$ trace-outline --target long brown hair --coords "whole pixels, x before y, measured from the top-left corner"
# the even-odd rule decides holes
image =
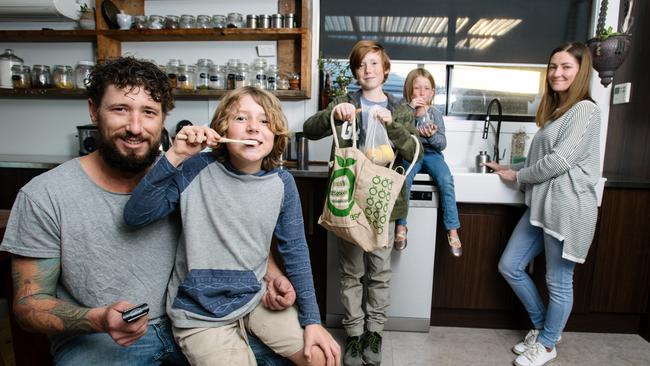
[[[362,40],[357,42],[351,51],[349,59],[349,66],[353,76],[356,80],[357,76],[356,72],[361,66],[363,58],[370,52],[379,52],[382,62],[384,74],[384,83],[387,79],[391,68],[390,60],[383,46],[374,40]]]
[[[249,86],[239,88],[229,91],[222,99],[217,108],[209,126],[222,136],[225,136],[229,127],[229,123],[230,119],[237,110],[241,99],[248,94],[259,105],[263,108],[270,124],[269,128],[274,134],[274,144],[270,154],[263,158],[262,164],[262,168],[268,171],[280,165],[281,161],[281,155],[287,147],[289,133],[287,120],[282,110],[280,101],[272,94],[264,90]],[[227,162],[229,155],[226,144],[219,144],[212,152],[219,162]]]
[[[551,58],[558,52],[567,52],[575,58],[579,65],[579,70],[573,82],[569,87],[568,92],[568,96],[565,103],[560,106],[560,101],[559,94],[552,89],[547,76],[546,79],[544,92],[538,109],[536,115],[536,123],[539,128],[543,127],[547,122],[555,120],[561,116],[575,104],[583,100],[592,100],[589,91],[589,84],[592,66],[592,60],[590,51],[588,47],[582,43],[578,42],[566,43],[556,48],[551,52],[547,66],[546,72],[548,73]]]
[[[407,76],[404,84],[403,93],[404,98],[409,104],[412,99],[413,89],[413,85],[417,77],[423,77],[430,81],[432,88],[433,92],[433,96],[435,96],[435,81],[431,73],[427,70],[423,68],[417,68],[410,71]]]

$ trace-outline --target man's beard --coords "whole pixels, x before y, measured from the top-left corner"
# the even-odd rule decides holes
[[[127,152],[127,155],[122,154],[117,148],[114,142],[104,134],[100,126],[100,133],[97,150],[104,161],[111,167],[125,172],[134,173],[139,173],[144,171],[150,167],[156,160],[159,154],[159,148],[162,134],[156,141],[152,141],[150,148],[143,156],[137,156],[131,152]],[[127,139],[132,134],[127,133]]]

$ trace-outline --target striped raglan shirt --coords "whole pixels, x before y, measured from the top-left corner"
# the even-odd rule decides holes
[[[597,105],[587,99],[577,103],[556,120],[547,123],[535,135],[532,141],[525,167],[517,172],[517,180],[525,187],[525,203],[530,209],[530,223],[563,242],[563,258],[579,263],[584,263],[594,235],[597,218],[597,200],[595,188],[600,176],[600,110]]]

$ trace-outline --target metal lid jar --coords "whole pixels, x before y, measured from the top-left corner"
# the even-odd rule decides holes
[[[258,58],[253,60],[253,66],[251,72],[251,85],[257,87],[261,89],[267,89],[267,76],[266,71],[267,63],[266,59]]]
[[[0,88],[5,88],[9,89],[13,88],[12,75],[12,66],[19,64],[20,65],[24,64],[22,59],[14,54],[12,49],[5,49],[4,53],[0,54]]]
[[[226,17],[223,15],[216,14],[218,15],[213,15],[211,19],[213,29],[214,28],[216,28],[221,29],[226,27]]]
[[[226,66],[226,76],[227,74],[226,88],[229,90],[235,89],[235,81],[238,71],[238,67],[240,63],[240,59],[229,59]]]
[[[180,26],[179,17],[175,15],[167,15],[165,18],[164,24],[164,28],[167,29],[178,29]]]
[[[167,75],[172,87],[177,87],[177,80],[178,68],[183,64],[181,60],[177,59],[170,59],[165,67],[165,71]]]
[[[208,89],[210,80],[209,75],[209,70],[213,65],[213,61],[209,59],[198,59],[196,66],[196,89]]]
[[[212,28],[211,19],[212,18],[208,15],[198,15],[196,21],[196,28],[203,29],[205,29]]]
[[[212,65],[209,70],[209,81],[208,88],[214,90],[221,90],[225,89],[225,82],[226,78],[225,71],[225,67],[222,65]]]
[[[234,13],[229,13],[227,17],[227,27],[230,28],[242,28],[243,24],[243,15],[240,13],[236,13],[232,12]]]
[[[247,86],[250,84],[249,77],[249,65],[246,63],[240,63],[237,69],[237,72],[235,78],[235,88],[244,87],[242,86]]]
[[[52,83],[55,88],[66,89],[70,89],[74,87],[74,76],[72,67],[68,65],[55,65],[53,70],[52,77],[53,83]]]
[[[267,70],[267,90],[277,90],[278,88],[277,82],[279,78],[279,71],[277,66],[275,65],[270,65]]]
[[[74,75],[75,83],[75,87],[79,89],[85,89],[88,84],[88,80],[93,69],[95,64],[91,61],[78,61],[78,62],[75,68],[75,77]]]
[[[51,88],[51,80],[50,67],[47,65],[43,65],[37,64],[33,65],[32,72],[32,88]]]
[[[12,65],[11,72],[12,70],[12,84],[14,89],[26,89],[31,88],[31,71],[29,66],[20,64]]]
[[[182,29],[187,29],[196,28],[196,19],[193,15],[183,14],[185,15],[181,15],[180,19],[179,26]]]
[[[182,65],[178,67],[177,80],[177,88],[185,90],[194,90],[195,86],[194,87],[195,75],[195,70],[194,66],[190,65]]]

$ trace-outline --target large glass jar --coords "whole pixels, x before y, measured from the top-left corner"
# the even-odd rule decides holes
[[[243,24],[243,15],[240,13],[229,13],[227,17],[227,27],[230,28],[242,28]]]
[[[55,65],[52,74],[52,78],[53,82],[52,83],[55,88],[66,89],[70,89],[74,87],[74,76],[72,67],[68,65]]]
[[[279,76],[279,71],[277,66],[275,65],[271,65],[268,67],[267,74],[267,90],[278,90],[278,86],[277,83]]]
[[[253,66],[251,74],[251,85],[257,87],[261,89],[267,89],[267,64],[266,59],[258,58],[253,60]]]
[[[226,27],[226,17],[223,15],[213,15],[211,20],[212,22],[212,27],[221,29]]]
[[[167,15],[165,18],[164,28],[167,29],[178,29],[179,27],[179,17],[175,15]]]
[[[0,55],[0,88],[5,88],[10,89],[13,87],[12,76],[12,66],[19,64],[21,65],[23,64],[23,60],[15,55],[12,49],[5,49],[4,53]]]
[[[192,15],[185,14],[180,16],[180,28],[183,29],[187,29],[196,28],[196,18]]]
[[[239,59],[229,59],[226,66],[227,79],[227,83],[226,85],[228,90],[236,89],[235,88],[235,81],[237,74],[240,61]]]
[[[214,90],[222,90],[226,88],[225,81],[226,81],[225,68],[223,65],[213,65],[209,71],[209,81],[208,88]]]
[[[158,15],[150,15],[148,19],[148,28],[151,29],[162,29],[164,24],[164,19],[162,16]]]
[[[94,67],[94,62],[90,61],[79,61],[75,68],[75,87],[79,89],[85,89],[88,84],[88,80],[91,72]]]
[[[135,15],[133,18],[133,28],[136,29],[147,29],[147,16],[143,15]]]
[[[27,89],[31,88],[31,72],[30,67],[26,65],[17,64],[12,66],[11,71],[12,69],[12,83],[14,89]]]
[[[32,88],[51,88],[51,80],[50,67],[47,65],[42,65],[36,64],[38,65],[33,65],[32,72]]]
[[[208,89],[210,80],[209,75],[209,70],[213,65],[213,61],[209,59],[198,59],[196,67],[196,89]]]
[[[198,15],[196,21],[196,28],[203,29],[205,29],[212,28],[211,23],[211,17],[208,15]]]
[[[235,80],[235,88],[244,87],[242,86],[247,86],[250,84],[249,77],[249,65],[246,63],[240,63],[237,69],[237,72]]]
[[[177,59],[170,59],[165,67],[165,71],[168,77],[172,87],[177,87],[177,80],[178,68],[183,64],[181,60]]]
[[[185,90],[194,90],[195,86],[194,87],[195,75],[195,70],[194,66],[190,65],[182,65],[178,68],[177,81],[177,88]]]

